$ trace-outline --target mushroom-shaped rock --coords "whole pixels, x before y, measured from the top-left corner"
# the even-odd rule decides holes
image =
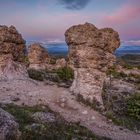
[[[70,65],[74,68],[75,72],[75,78],[71,88],[71,91],[75,93],[76,94],[81,94],[85,100],[87,98],[91,100],[89,101],[94,101],[98,102],[99,106],[102,106],[103,104],[101,95],[104,81],[106,76],[105,72],[113,65],[115,61],[115,57],[113,53],[117,47],[118,48],[120,44],[120,41],[119,36],[117,32],[110,28],[99,29],[93,25],[89,23],[85,23],[84,25],[79,25],[73,26],[66,31],[65,35],[66,43],[68,44],[69,48],[69,61]]]

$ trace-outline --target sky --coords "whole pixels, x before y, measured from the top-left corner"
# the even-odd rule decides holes
[[[64,34],[67,29],[73,25],[82,24],[86,22],[92,23],[99,28],[110,27],[114,29],[119,32],[120,37],[123,43],[140,45],[140,0],[0,0],[0,25],[8,25],[6,26],[14,25],[23,36],[25,40],[41,41],[60,42],[64,40]]]

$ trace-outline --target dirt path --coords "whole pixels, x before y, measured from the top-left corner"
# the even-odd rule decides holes
[[[88,108],[76,101],[74,96],[67,90],[69,89],[59,88],[54,85],[52,86],[48,85],[44,85],[44,83],[40,83],[35,81],[29,80],[20,80],[4,81],[0,81],[0,102],[7,103],[11,103],[13,102],[19,105],[23,104],[31,106],[38,104],[41,104],[48,105],[53,111],[58,112],[68,121],[76,122],[80,122],[83,126],[85,126],[91,130],[96,134],[101,136],[105,136],[110,138],[114,140],[140,140],[140,135],[126,129],[122,129],[121,127],[115,126],[111,123],[107,122],[106,118],[101,115],[97,112],[92,109]]]

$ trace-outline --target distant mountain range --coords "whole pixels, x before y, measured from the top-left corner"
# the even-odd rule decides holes
[[[119,57],[120,56],[126,55],[127,54],[140,55],[140,46],[119,46],[121,47],[117,49],[114,54]]]
[[[45,43],[47,42],[39,42],[43,47],[47,49],[47,50],[51,55],[60,56],[67,56],[68,52],[68,47],[66,43],[62,42],[56,43],[58,42],[49,43],[51,42]],[[121,46],[113,53],[118,57],[120,57],[127,54],[140,55],[140,46]],[[33,41],[28,42],[26,43],[27,45],[28,46],[33,43],[35,42]]]

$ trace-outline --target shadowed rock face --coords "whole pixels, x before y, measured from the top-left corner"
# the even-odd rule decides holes
[[[117,32],[110,28],[99,29],[97,28],[93,25],[89,23],[85,23],[84,25],[80,25],[74,26],[68,29],[65,34],[66,41],[69,47],[69,58],[70,64],[75,70],[75,79],[71,88],[71,92],[72,91],[77,94],[81,94],[84,98],[88,98],[95,101],[95,100],[101,104],[99,105],[103,105],[101,96],[103,84],[106,76],[105,72],[114,64],[115,60],[115,56],[113,56],[113,51],[114,53],[115,49],[119,47],[120,43],[120,41],[119,36]]]
[[[14,26],[6,27],[8,26],[0,26],[0,79],[8,79],[19,78],[21,79],[26,76],[27,78],[27,73],[25,67],[20,64],[19,62],[23,62],[25,56],[24,53],[25,46],[25,42],[22,37],[18,32]]]

